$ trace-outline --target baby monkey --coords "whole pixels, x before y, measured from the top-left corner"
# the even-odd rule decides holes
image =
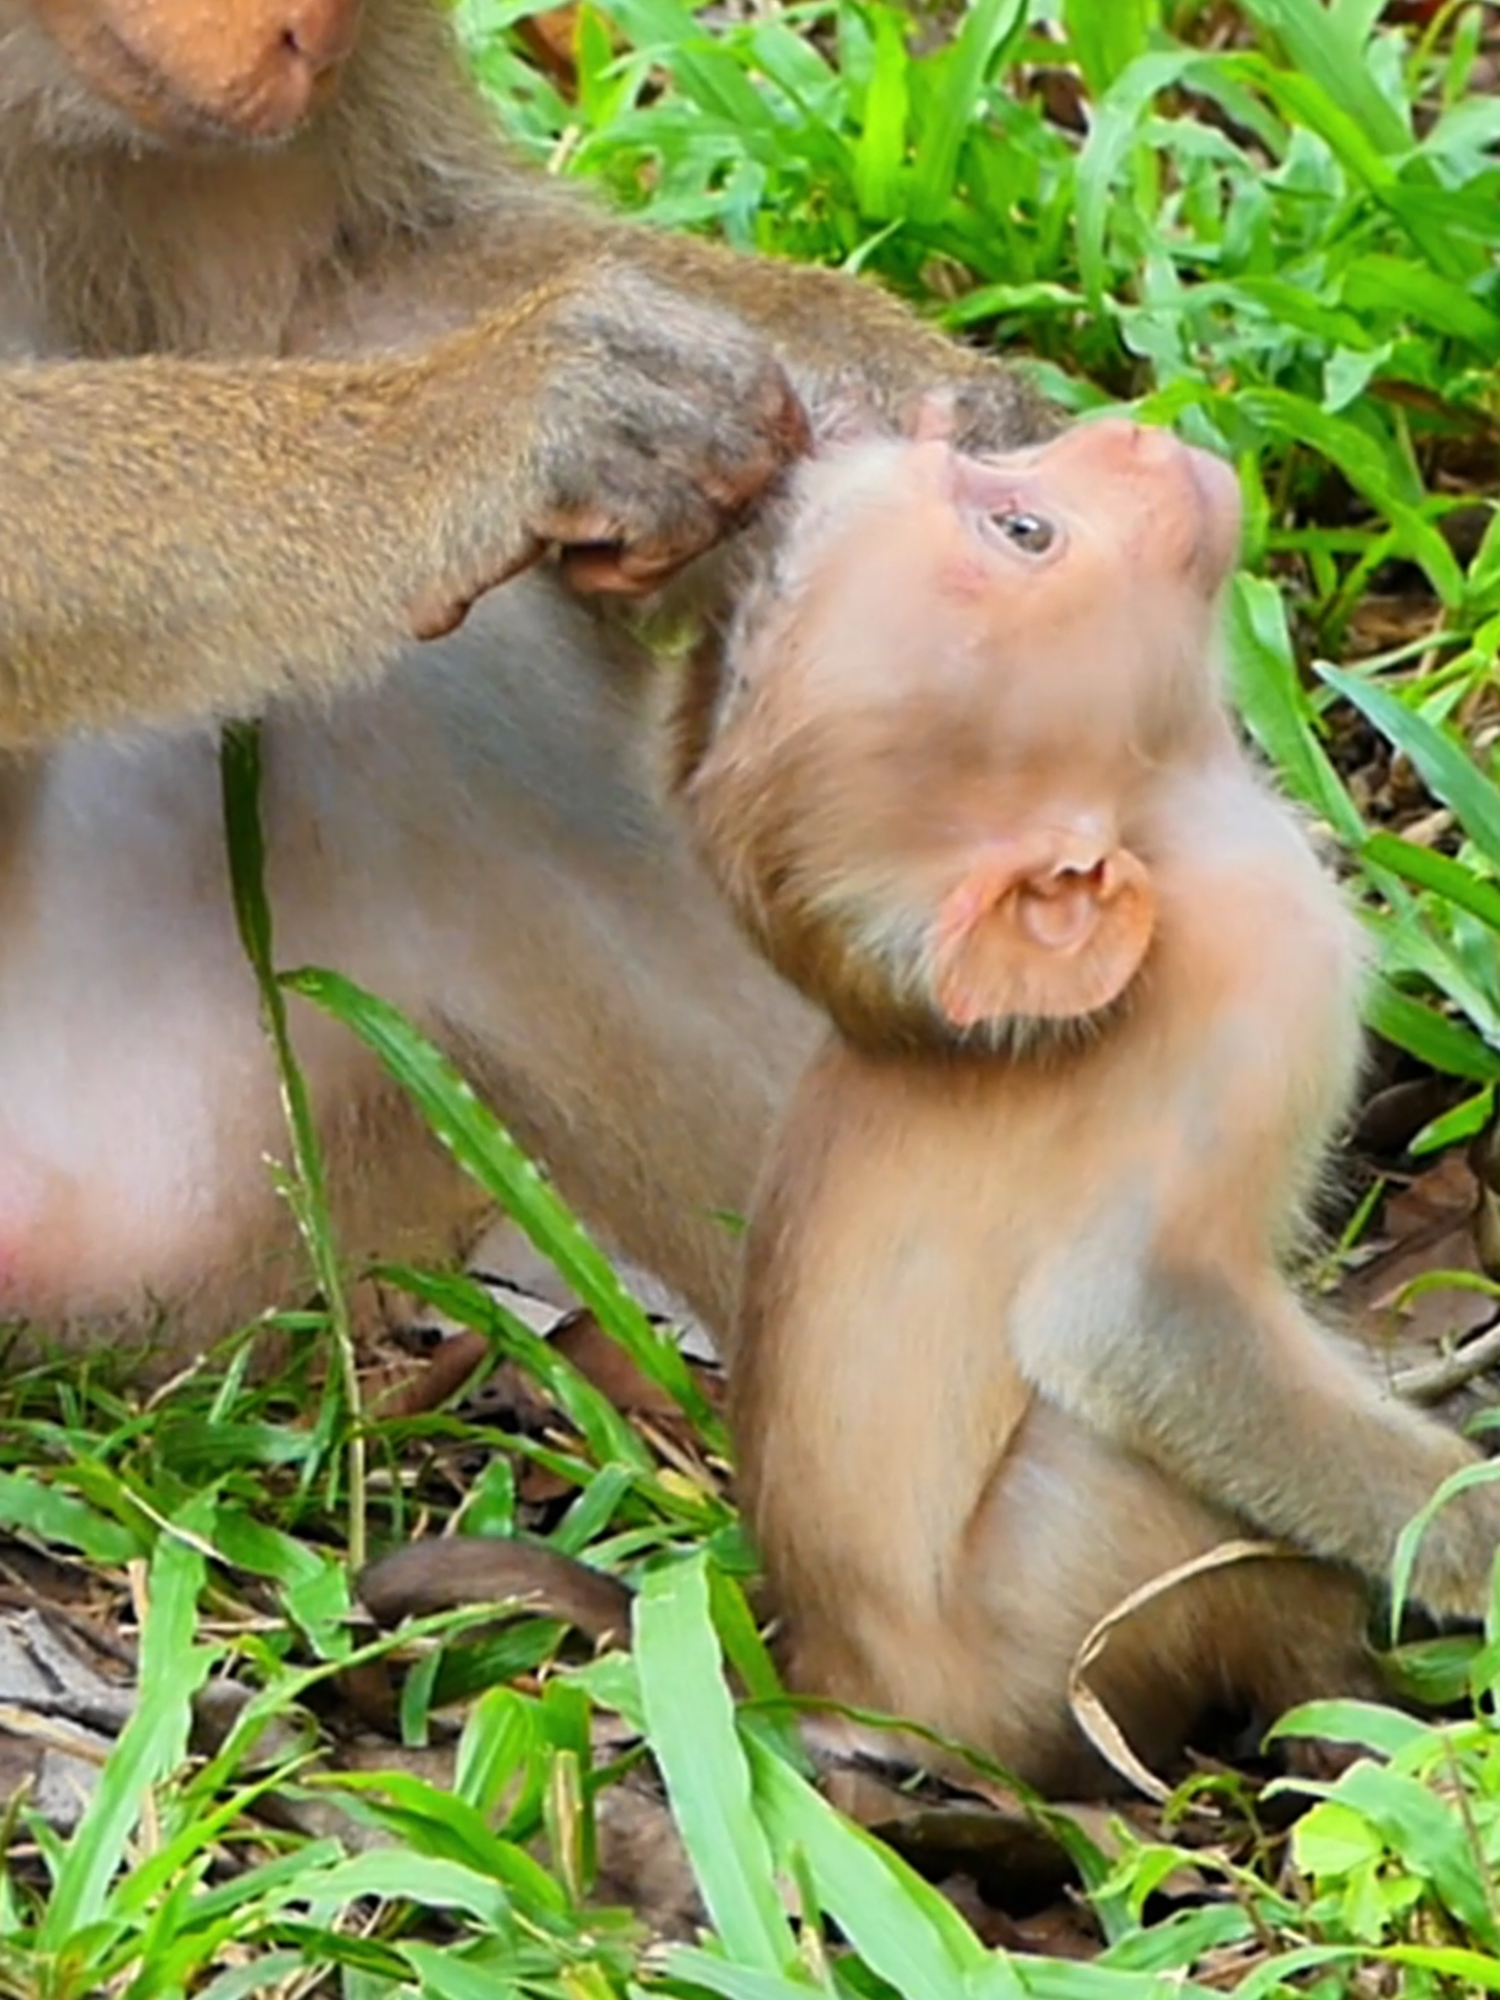
[[[1077,1794],[1106,1780],[1067,1706],[1068,1673],[1081,1641],[1130,1591],[1237,1534],[1277,1537],[1302,1557],[1237,1563],[1179,1583],[1115,1630],[1090,1681],[1142,1757],[1168,1760],[1210,1705],[1274,1714],[1310,1694],[1367,1688],[1363,1582],[1385,1574],[1400,1530],[1472,1451],[1442,1427],[1395,1402],[1309,1315],[1283,1271],[1358,1063],[1361,950],[1355,923],[1293,814],[1259,778],[1238,741],[1219,682],[1216,601],[1234,562],[1240,509],[1230,470],[1167,434],[1113,418],[1003,458],[964,457],[929,406],[913,439],[846,438],[799,471],[775,564],[716,661],[701,659],[683,697],[681,787],[701,849],[753,939],[835,1025],[781,1126],[753,1209],[732,1402],[745,1503],[784,1625],[792,1686],[900,1714],[970,1741],[1044,1789]],[[1437,1614],[1482,1615],[1500,1523],[1500,1487],[1460,1493],[1425,1535],[1414,1593]]]

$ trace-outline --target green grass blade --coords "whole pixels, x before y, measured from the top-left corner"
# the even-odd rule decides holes
[[[70,1841],[37,1937],[43,1951],[62,1952],[80,1928],[98,1921],[108,1907],[110,1885],[125,1863],[129,1846],[152,1788],[182,1764],[187,1750],[194,1700],[222,1649],[196,1645],[197,1602],[206,1574],[205,1558],[186,1536],[201,1537],[211,1529],[215,1503],[209,1495],[195,1497],[175,1524],[183,1533],[164,1532],[158,1539],[149,1570],[149,1609],[141,1639],[137,1706],[122,1731],[101,1776],[99,1786]]]
[[[81,1499],[32,1474],[0,1473],[0,1526],[35,1534],[41,1541],[79,1550],[89,1561],[107,1567],[117,1567],[146,1552],[149,1542],[143,1527],[139,1533],[101,1513]]]
[[[777,158],[778,129],[766,102],[731,53],[715,40],[677,0],[608,0],[599,10],[616,22],[639,48],[653,50],[663,66],[670,70],[681,88],[703,109],[737,132],[748,149]]]
[[[1372,866],[1388,868],[1410,884],[1433,891],[1444,901],[1465,910],[1500,933],[1500,888],[1474,873],[1460,861],[1386,832],[1373,833],[1363,847],[1362,858]]]
[[[418,1975],[421,2000],[518,2000],[524,1990],[517,1982],[497,1977],[495,1970],[487,1964],[470,1963],[450,1948],[415,1942],[405,1942],[399,1948],[400,1954]]]
[[[476,1281],[465,1277],[402,1269],[400,1282],[424,1303],[482,1335],[502,1353],[518,1362],[542,1387],[579,1431],[600,1466],[617,1463],[649,1478],[655,1470],[651,1454],[625,1418],[552,1342],[534,1332]]]
[[[779,1975],[796,1962],[795,1942],[775,1889],[770,1847],[752,1806],[750,1772],[735,1727],[733,1706],[722,1676],[719,1647],[711,1624],[705,1564],[698,1558],[650,1572],[643,1581],[634,1617],[635,1656],[651,1743],[704,1900],[729,1957],[766,1974]]]
[[[1103,311],[1111,280],[1104,249],[1115,183],[1138,136],[1143,117],[1159,93],[1182,83],[1203,58],[1190,49],[1150,52],[1129,65],[1094,107],[1089,134],[1076,167],[1075,230],[1079,271],[1092,311]]]
[[[1500,316],[1473,296],[1465,287],[1422,265],[1393,255],[1372,253],[1349,262],[1340,276],[1341,302],[1356,315],[1392,314],[1470,345],[1484,362],[1500,361]]]
[[[1351,1699],[1309,1701],[1288,1712],[1267,1733],[1267,1740],[1295,1737],[1352,1745],[1371,1750],[1388,1759],[1437,1745],[1440,1732],[1429,1724],[1381,1703]]]
[[[1358,847],[1366,837],[1362,816],[1315,734],[1312,706],[1300,682],[1284,601],[1273,582],[1240,574],[1236,577],[1227,603],[1232,684],[1237,706],[1248,728],[1295,798],[1325,821],[1349,846]]]
[[[1026,0],[977,0],[965,15],[954,41],[944,54],[944,73],[933,115],[926,119],[921,132],[910,195],[910,214],[915,221],[928,224],[939,219],[954,199],[960,150],[979,116],[985,80],[1026,26]]]
[[[1500,869],[1500,788],[1478,768],[1468,750],[1426,717],[1368,676],[1318,662],[1315,669],[1323,680],[1348,701],[1393,745],[1407,756],[1432,794],[1454,812],[1465,832],[1491,864]]]
[[[1062,16],[1069,49],[1082,72],[1092,99],[1102,97],[1128,65],[1146,52],[1149,33],[1159,14],[1158,0],[1063,0]]]
[[[870,1968],[909,2000],[927,2000],[928,1995],[961,1991],[965,1978],[989,1963],[985,1948],[948,1900],[870,1835],[840,1817],[815,1790],[758,1740],[746,1741],[757,1810],[783,1866],[793,1850],[801,1853],[824,1905]],[[1013,1975],[996,1993],[1020,1996],[1027,1990]]]
[[[909,58],[904,17],[891,7],[879,6],[872,11],[874,69],[864,98],[862,127],[853,151],[853,174],[856,197],[863,215],[882,222],[902,215],[910,105]]]
[[[1330,9],[1319,0],[1241,0],[1244,13],[1278,41],[1295,70],[1312,80],[1381,154],[1400,154],[1412,145],[1411,127],[1376,84],[1365,56],[1363,22],[1346,8]]]
[[[321,1292],[338,1369],[331,1371],[316,1423],[318,1451],[307,1460],[306,1475],[311,1479],[339,1420],[337,1390],[352,1413],[360,1408],[360,1383],[346,1289],[333,1226],[323,1156],[310,1096],[291,1038],[284,997],[275,972],[272,916],[265,884],[265,844],[261,819],[262,741],[259,723],[236,723],[223,730],[220,745],[221,798],[231,896],[242,947],[256,981],[264,1028],[273,1054],[292,1156],[293,1177],[285,1189]],[[363,1438],[356,1423],[351,1433],[345,1460],[351,1495],[349,1538],[352,1564],[362,1566],[365,1552],[365,1471]]]
[[[410,1851],[375,1850],[337,1864],[307,1886],[309,1912],[314,1922],[334,1922],[342,1919],[349,1904],[366,1897],[411,1902],[424,1909],[461,1911],[504,1936],[510,1929],[510,1901],[497,1881],[459,1863]]]
[[[304,968],[282,975],[282,984],[332,1014],[361,1038],[417,1106],[430,1129],[487,1195],[513,1219],[612,1336],[710,1435],[722,1432],[675,1345],[656,1331],[577,1220],[494,1113],[485,1107],[453,1064],[394,1007],[334,971]]]
[[[698,1947],[672,1946],[666,1954],[665,1967],[668,1978],[722,1996],[724,2000],[807,2000],[808,1993],[828,1993],[835,1990],[808,1977],[797,1978],[732,1963]]]
[[[1500,1941],[1500,1933],[1481,1871],[1486,1864],[1473,1848],[1462,1814],[1447,1800],[1404,1772],[1361,1760],[1333,1786],[1330,1796],[1366,1817],[1400,1857],[1404,1869],[1429,1881],[1446,1906],[1472,1933],[1475,1940],[1493,1950]]]
[[[1368,1025],[1385,1039],[1443,1073],[1483,1084],[1500,1079],[1500,1055],[1471,1030],[1381,978],[1376,978],[1367,994],[1364,1011]]]

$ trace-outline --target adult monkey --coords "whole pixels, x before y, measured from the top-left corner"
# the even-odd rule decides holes
[[[337,963],[435,1028],[589,1217],[724,1325],[734,1248],[713,1211],[743,1203],[764,1130],[808,1042],[801,1008],[744,951],[649,801],[649,661],[616,628],[540,573],[509,585],[438,646],[403,643],[456,626],[473,596],[559,541],[594,583],[650,581],[711,542],[797,445],[791,380],[851,369],[888,405],[940,377],[963,377],[975,435],[1014,441],[1045,421],[1006,375],[954,350],[872,289],[626,228],[508,161],[434,0],[0,0],[0,353],[0,741],[0,981],[0,1311],[91,1341],[163,1325],[170,1348],[191,1350],[267,1302],[291,1277],[289,1234],[261,1161],[280,1141],[280,1111],[224,889],[213,720],[267,709],[265,808],[282,957]],[[453,1242],[473,1202],[341,1030],[299,1020],[349,1250],[418,1251]]]

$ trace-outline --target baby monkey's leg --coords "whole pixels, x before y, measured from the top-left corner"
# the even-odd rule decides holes
[[[1089,1632],[1135,1591],[1246,1532],[1241,1523],[1200,1501],[1137,1457],[1042,1400],[1034,1407],[981,1503],[965,1542],[954,1622],[962,1626],[974,1684],[967,1694],[988,1711],[988,1729],[970,1731],[1013,1768],[1055,1794],[1116,1787],[1071,1714],[1067,1691],[1073,1665]],[[1154,1770],[1166,1770],[1205,1715],[1220,1711],[1267,1726],[1293,1705],[1316,1696],[1375,1694],[1379,1686],[1365,1638],[1365,1592],[1357,1576],[1329,1565],[1275,1557],[1237,1561],[1170,1584],[1113,1628],[1085,1678],[1138,1757]]]

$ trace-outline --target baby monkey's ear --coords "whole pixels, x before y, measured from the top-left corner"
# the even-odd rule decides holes
[[[933,999],[940,1013],[957,1029],[1000,1018],[1056,1019],[1085,1016],[1107,1006],[1125,990],[1145,956],[1154,928],[1155,898],[1147,871],[1138,857],[1092,827],[1060,825],[987,841],[973,851],[963,876],[941,901],[933,939]]]

